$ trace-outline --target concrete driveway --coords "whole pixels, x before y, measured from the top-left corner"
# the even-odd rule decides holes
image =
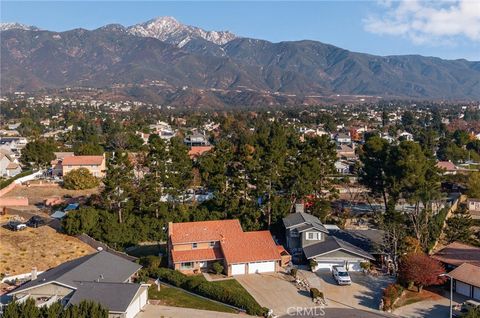
[[[260,305],[273,310],[274,314],[280,316],[287,314],[290,307],[305,307],[307,308],[315,306],[311,299],[308,291],[299,291],[291,281],[292,277],[289,275],[278,273],[273,273],[271,274],[255,274],[236,276],[235,278],[257,301]]]
[[[329,270],[319,271],[316,273],[323,281],[321,290],[322,288],[329,308],[353,308],[369,310],[378,310],[383,290],[386,286],[394,281],[393,277],[385,276],[374,277],[365,275],[362,273],[349,272],[353,283],[351,285],[343,286],[339,286],[333,278]]]
[[[394,312],[397,316],[408,318],[422,318],[426,317],[445,318],[449,318],[449,310],[450,306],[449,293],[445,291],[438,294],[438,299],[421,301],[397,308]],[[453,305],[459,304],[469,299],[470,298],[454,293],[453,301]]]

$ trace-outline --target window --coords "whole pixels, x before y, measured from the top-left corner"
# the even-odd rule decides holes
[[[215,247],[215,241],[211,241],[209,244],[210,247],[213,248]]]
[[[194,263],[192,262],[183,262],[185,263],[181,263],[180,269],[184,270],[189,269],[193,269],[194,267]]]
[[[198,247],[198,243],[192,243],[192,249],[196,249]]]
[[[306,239],[309,240],[321,240],[321,233],[317,232],[307,232]]]

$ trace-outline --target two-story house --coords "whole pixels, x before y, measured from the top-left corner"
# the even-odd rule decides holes
[[[361,262],[374,261],[375,259],[370,253],[339,238],[330,234],[330,233],[317,217],[302,212],[298,212],[289,215],[283,219],[285,229],[287,246],[288,250],[294,255],[303,254],[307,260],[314,260],[317,265],[313,270],[330,269],[335,265],[342,265],[351,271],[361,271]]]
[[[227,276],[257,273],[277,272],[282,267],[288,264],[290,256],[282,246],[277,246],[269,231],[260,231],[244,232],[238,220],[218,220],[211,221],[176,223],[169,223],[168,236],[169,266],[186,274],[194,274],[207,269],[215,262],[219,262],[224,266],[224,270]]]
[[[105,177],[106,171],[106,162],[104,154],[103,156],[66,156],[61,162],[62,171],[62,175],[64,176],[71,171],[77,169],[82,168],[86,168],[92,175],[96,177],[101,178]]]

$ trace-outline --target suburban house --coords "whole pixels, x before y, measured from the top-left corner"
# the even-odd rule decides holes
[[[350,168],[349,164],[343,161],[339,160],[337,160],[334,165],[335,165],[336,172],[341,175],[345,175],[350,174]]]
[[[169,223],[168,236],[169,266],[186,274],[194,274],[207,269],[215,262],[220,262],[224,267],[227,276],[258,273],[276,272],[289,263],[291,257],[282,246],[276,245],[269,231],[260,231],[244,232],[238,220],[218,220],[211,221],[176,223]]]
[[[480,199],[472,199],[472,198],[467,200],[467,205],[470,216],[471,214],[472,219],[480,219]]]
[[[190,135],[187,135],[184,139],[184,144],[190,147],[197,146],[209,146],[210,144],[206,136],[201,134],[194,134]]]
[[[454,287],[455,292],[462,295],[476,300],[480,300],[480,267],[468,263],[464,263],[453,270],[449,273],[450,277],[454,279]]]
[[[286,235],[286,241],[287,249],[294,255],[304,255],[306,259],[315,261],[317,265],[313,269],[314,271],[324,269],[331,269],[335,265],[342,265],[351,271],[361,271],[360,264],[364,262],[375,261],[375,258],[369,253],[361,248],[332,235],[329,230],[325,227],[317,217],[303,212],[297,212],[289,215],[283,219]]]
[[[196,159],[203,155],[203,154],[212,150],[214,148],[211,146],[192,146],[188,152],[190,159]]]
[[[405,131],[403,132],[398,135],[398,139],[401,140],[412,141],[414,140],[413,136],[414,135],[408,132]]]
[[[461,295],[478,300],[480,300],[480,248],[458,242],[453,242],[435,253],[432,257],[443,263],[447,270],[452,270],[448,273],[453,279],[453,287],[455,292]]]
[[[341,133],[337,133],[334,138],[337,144],[339,145],[343,145],[350,144],[352,143],[352,139],[350,135],[349,134]]]
[[[21,168],[18,163],[17,163],[13,160],[11,156],[2,152],[0,152],[0,177],[13,177],[20,173],[21,172]]]
[[[455,164],[450,161],[439,161],[436,165],[436,167],[443,171],[444,176],[445,175],[453,175],[457,174],[457,170],[459,169],[455,166]]]
[[[104,154],[103,156],[68,156],[64,158],[61,162],[62,170],[62,176],[66,175],[70,171],[81,168],[86,168],[93,176],[101,178],[105,177],[106,171],[106,162]]]
[[[32,297],[38,307],[49,306],[54,303],[60,301],[63,306],[79,303],[83,300],[93,300],[108,308],[110,318],[134,318],[146,304],[148,297],[147,293],[148,289],[147,285],[132,283],[133,278],[142,266],[105,251],[101,251],[69,261],[42,273],[36,277],[36,273],[32,271],[32,279],[7,294],[21,303]]]
[[[337,158],[348,159],[346,160],[352,159],[356,159],[357,157],[357,156],[353,147],[345,145],[340,145],[336,147]]]

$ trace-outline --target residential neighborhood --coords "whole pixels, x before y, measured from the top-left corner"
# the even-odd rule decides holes
[[[278,1],[45,1],[0,0],[0,318],[396,318],[480,318],[480,0]]]

